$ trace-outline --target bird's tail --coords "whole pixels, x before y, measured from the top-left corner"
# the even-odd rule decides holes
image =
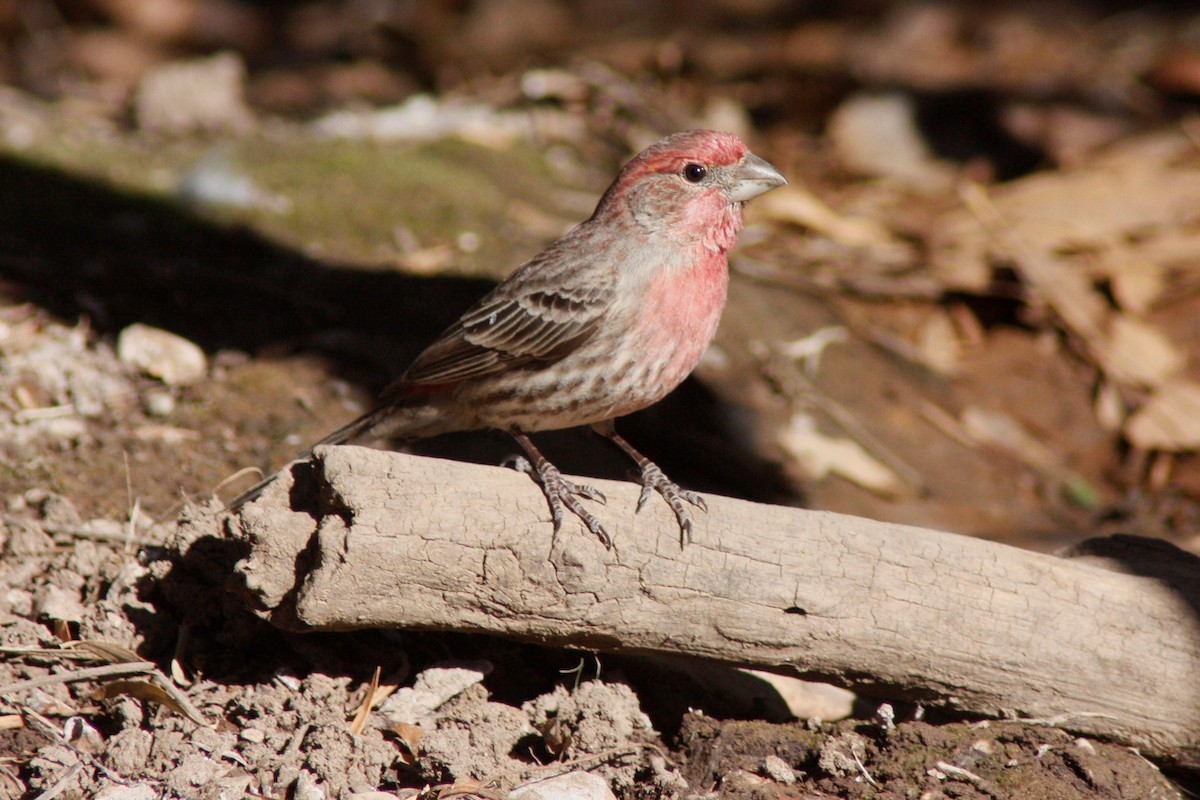
[[[277,472],[265,478],[236,497],[225,506],[226,511],[236,511],[245,504],[255,499],[286,470],[296,464],[310,459],[313,452],[318,446],[343,444],[359,438],[374,430],[388,428],[384,435],[393,435],[398,427],[404,427],[397,418],[397,406],[393,404],[380,406],[345,425],[317,442]],[[385,421],[392,423],[384,425]]]

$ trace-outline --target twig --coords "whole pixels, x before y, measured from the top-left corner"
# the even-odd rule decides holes
[[[991,782],[980,776],[964,768],[949,763],[945,761],[939,761],[935,765],[936,769],[945,775],[970,783],[983,792],[995,798],[999,796],[998,792]]]
[[[71,649],[0,646],[0,656],[6,656],[36,658],[60,658],[79,661],[87,661],[104,660],[99,656],[93,653]]]
[[[118,533],[114,532],[90,530],[85,528],[75,527],[42,526],[43,531],[51,535],[68,536],[79,539],[85,539],[109,542],[120,544],[142,546],[148,546],[162,544],[146,538],[137,536],[129,532]]]
[[[0,687],[0,698],[26,690],[42,686],[132,675],[148,675],[176,702],[184,715],[197,724],[209,727],[213,726],[191,702],[181,690],[176,686],[159,670],[153,662],[143,661],[111,664],[69,672],[57,673]]]
[[[75,682],[103,678],[151,673],[157,671],[154,663],[148,661],[128,662],[130,663],[111,664],[69,672],[58,673],[15,683],[0,687],[0,697],[7,696],[26,690],[54,684]]]
[[[850,746],[850,753],[855,763],[868,783],[874,788],[878,790],[881,789],[880,785],[874,780],[867,770],[861,759],[853,746]]]
[[[76,407],[72,404],[59,405],[19,410],[13,417],[13,421],[19,424],[24,424],[32,421],[59,418],[78,414]]]

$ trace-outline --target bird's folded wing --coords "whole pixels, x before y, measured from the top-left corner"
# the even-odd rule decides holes
[[[594,286],[581,290],[543,285],[520,293],[490,294],[466,314],[420,355],[397,383],[408,386],[451,383],[470,378],[477,378],[532,362],[547,364],[560,360],[592,337],[611,301],[611,287]]]

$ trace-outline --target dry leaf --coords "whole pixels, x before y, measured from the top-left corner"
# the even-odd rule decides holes
[[[424,732],[419,726],[406,723],[398,723],[388,727],[397,737],[402,749],[400,757],[407,764],[414,764],[420,754],[420,742]]]
[[[1102,429],[1110,432],[1119,430],[1127,414],[1127,407],[1116,384],[1108,380],[1103,380],[1099,387],[1093,405],[1096,418]]]
[[[1019,421],[1002,412],[972,406],[963,410],[960,419],[963,427],[971,438],[981,444],[992,446],[1009,454],[1038,471],[1045,473],[1055,473],[1064,469],[1057,454],[1028,432]]]
[[[81,640],[73,646],[77,649],[86,650],[101,659],[109,663],[129,663],[138,662],[144,660],[132,650],[119,644],[98,640]]]
[[[768,219],[785,222],[809,229],[848,247],[863,248],[897,245],[897,241],[885,227],[873,220],[863,217],[849,217],[840,215],[807,190],[794,186],[788,186],[771,193],[758,200],[758,214]]]
[[[376,697],[382,667],[376,665],[369,686],[350,726],[350,731],[356,735],[361,734],[365,727],[371,711],[379,700]]]
[[[828,123],[827,133],[836,155],[845,167],[862,175],[894,178],[917,189],[942,190],[953,182],[956,170],[948,164],[935,159],[918,125],[915,102],[908,93],[893,92],[888,94],[858,93],[848,98],[835,110]]]
[[[1159,264],[1132,254],[1116,251],[1104,259],[1114,298],[1122,308],[1136,314],[1143,314],[1162,296],[1166,285],[1166,268]]]
[[[1158,388],[1143,406],[1128,419],[1125,428],[1125,435],[1134,446],[1139,448],[1174,451],[1191,450],[1200,447],[1200,385],[1189,381],[1178,381]]]
[[[94,694],[97,699],[105,699],[123,695],[149,701],[165,706],[180,715],[189,718],[193,717],[177,701],[158,684],[146,681],[134,680],[114,680],[103,683],[95,690]]]
[[[819,432],[812,417],[804,414],[800,414],[793,417],[789,426],[780,434],[779,443],[784,450],[801,465],[806,474],[815,479],[822,478],[830,474],[836,474],[864,488],[885,495],[895,495],[903,489],[902,481],[892,470],[868,453],[861,445],[850,439],[827,436]]]
[[[1109,334],[1106,342],[1094,343],[1105,371],[1125,383],[1147,386],[1157,386],[1180,372],[1186,364],[1186,358],[1162,332],[1147,323],[1124,314],[1115,314],[1111,320]]]
[[[940,374],[953,377],[960,371],[963,348],[953,321],[949,314],[936,309],[924,319],[917,329],[914,350],[919,360],[923,365]]]

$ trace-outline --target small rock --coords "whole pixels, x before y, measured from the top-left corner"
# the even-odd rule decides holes
[[[574,771],[543,780],[530,782],[517,787],[509,795],[509,800],[615,800],[615,796],[605,781],[597,775],[581,771]]]
[[[487,701],[487,690],[480,684],[475,684],[439,708],[438,713],[427,721],[420,742],[421,756],[417,764],[425,779],[435,778],[440,781],[448,777],[454,779],[493,774],[523,768],[523,763],[513,758],[512,754],[520,751],[519,742],[534,733],[525,714],[510,705]]]
[[[767,784],[767,779],[744,770],[736,769],[723,776],[721,783],[721,789],[731,793],[738,793],[751,792]]]
[[[55,585],[48,585],[38,593],[35,609],[39,616],[44,616],[50,619],[77,623],[83,621],[85,609],[76,593],[67,591]]]
[[[866,752],[867,739],[854,732],[845,732],[827,739],[820,747],[818,759],[818,767],[825,774],[838,777],[858,773],[862,770],[860,764]]]
[[[175,133],[183,133],[201,130],[221,130],[244,131],[252,126],[253,116],[244,100],[245,67],[240,57],[233,53],[226,52],[203,58],[169,63],[148,71],[138,85],[134,104],[138,124],[144,129]]]
[[[324,788],[317,779],[314,774],[306,770],[302,770],[297,778],[293,795],[294,800],[326,800],[327,794]]]
[[[895,712],[893,706],[889,703],[882,703],[876,710],[875,716],[885,732],[894,730],[896,728],[895,721]]]
[[[265,741],[265,734],[262,730],[255,728],[244,728],[239,733],[239,738],[245,741],[253,743],[261,743]]]
[[[172,386],[195,383],[205,377],[207,370],[207,360],[202,350],[189,340],[164,330],[136,323],[124,329],[119,335],[117,348],[119,359]]]
[[[68,718],[64,724],[64,739],[83,752],[93,755],[99,754],[103,751],[105,744],[104,738],[100,733],[86,718],[77,715]]]
[[[32,593],[22,589],[17,589],[13,588],[5,592],[0,606],[7,606],[10,612],[15,615],[23,617],[30,617],[33,613],[33,597]]]
[[[41,488],[35,488],[25,492],[23,499],[27,506],[36,508],[45,524],[50,527],[75,527],[80,525],[82,520],[78,512],[68,498]]]
[[[134,785],[113,785],[100,790],[94,796],[95,800],[155,800],[159,795],[158,790],[147,784],[136,784]]]
[[[157,417],[167,417],[171,415],[175,408],[175,399],[169,392],[160,390],[153,390],[146,393],[143,399],[144,406],[148,414]]]
[[[767,777],[776,782],[781,784],[790,785],[796,782],[796,775],[793,769],[781,758],[775,755],[768,755],[764,760],[762,767],[762,771]]]
[[[40,526],[30,520],[17,520],[10,524],[7,552],[13,556],[29,556],[48,555],[53,551],[54,541],[52,537],[43,531]]]
[[[72,442],[83,438],[87,432],[87,427],[83,420],[77,417],[65,416],[41,421],[40,426],[42,431],[52,438],[62,441]]]

